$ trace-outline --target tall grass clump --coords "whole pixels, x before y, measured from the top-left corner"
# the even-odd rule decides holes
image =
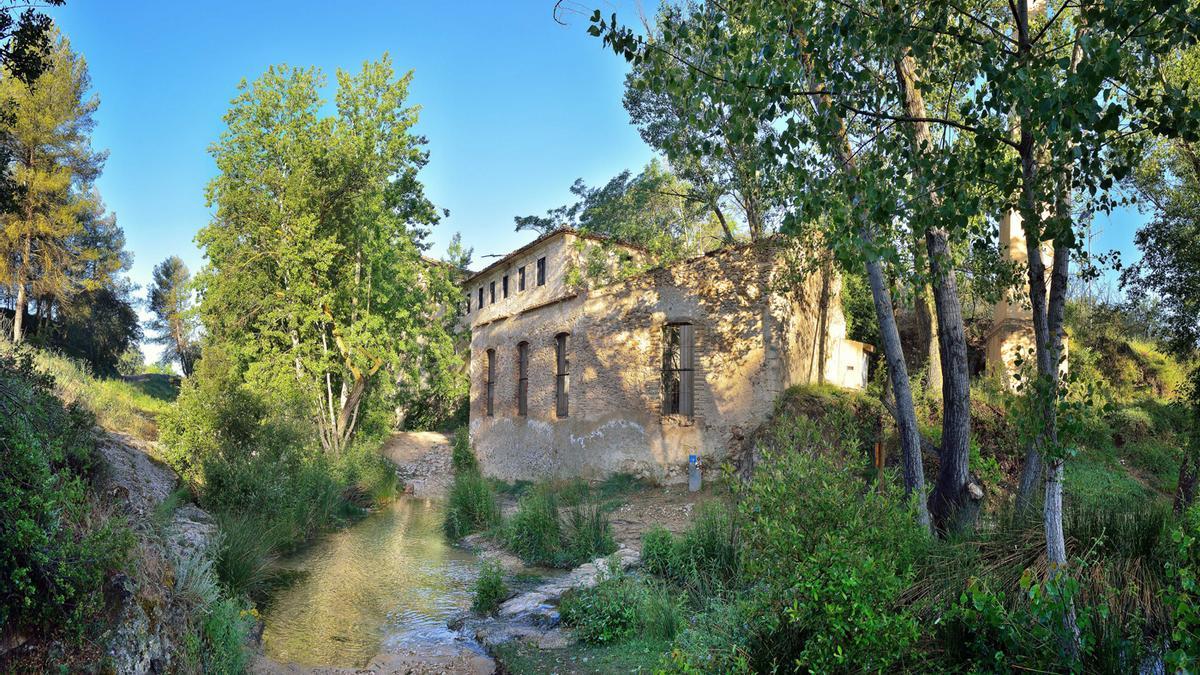
[[[562,530],[558,511],[558,500],[554,492],[545,485],[539,485],[519,499],[517,510],[505,524],[503,535],[503,540],[506,547],[528,564],[538,564],[553,565],[558,562]]]
[[[494,487],[483,476],[469,441],[469,435],[466,427],[460,427],[454,434],[451,457],[454,481],[447,497],[447,505],[443,528],[448,538],[456,540],[466,535],[491,529],[501,524],[501,514]]]
[[[521,496],[516,513],[505,523],[501,536],[504,546],[528,564],[562,567],[572,567],[598,556],[607,555],[616,549],[607,515],[598,505],[577,501],[584,498],[577,491],[569,493],[573,504],[565,509],[560,509],[560,496],[551,484],[543,482]]]
[[[455,475],[453,484],[448,494],[444,528],[446,534],[450,539],[455,540],[472,533],[488,530],[500,524],[501,520],[500,511],[493,488],[478,470],[468,470]]]
[[[465,425],[456,429],[453,436],[451,448],[452,449],[451,460],[452,470],[455,474],[478,469],[477,459],[470,445],[469,430]]]

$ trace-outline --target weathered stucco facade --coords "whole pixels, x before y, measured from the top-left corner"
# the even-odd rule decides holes
[[[865,386],[865,346],[845,339],[845,321],[840,308],[840,281],[817,270],[798,276],[783,243],[772,241],[728,248],[591,289],[576,287],[583,252],[600,244],[567,230],[546,236],[475,275],[464,285],[471,304],[466,319],[471,328],[470,388],[470,434],[485,474],[508,480],[577,476],[593,478],[624,471],[663,481],[682,479],[692,453],[710,468],[739,450],[743,438],[768,417],[778,394],[792,384],[822,381],[853,387]],[[690,402],[691,414],[664,413],[664,326],[690,325]],[[614,258],[638,259],[640,251],[609,245],[603,251]],[[538,285],[537,260],[544,259],[545,283]],[[525,267],[525,290],[519,290],[520,268]],[[502,292],[505,275],[510,288],[506,298]],[[524,385],[521,354],[525,354]]]
[[[1018,386],[1019,363],[1034,364],[1036,345],[1027,285],[1023,287],[1024,294],[1014,288],[1004,294],[994,307],[991,325],[986,336],[986,362],[989,369],[1001,373],[1013,388]],[[1027,266],[1029,257],[1020,214],[1012,210],[1001,219],[999,230],[1002,254],[1005,260],[1021,266]],[[1040,249],[1047,276],[1047,285],[1053,262],[1053,242],[1044,242]],[[1059,365],[1060,372],[1065,373],[1067,368],[1068,341],[1064,339],[1062,361]]]

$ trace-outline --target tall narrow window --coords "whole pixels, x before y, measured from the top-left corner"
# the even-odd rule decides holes
[[[517,345],[518,353],[518,377],[517,400],[518,415],[523,416],[527,416],[528,412],[528,368],[529,346],[527,342],[521,342]]]
[[[465,314],[469,314],[471,310],[471,296],[469,292],[467,292],[465,300]]]
[[[496,366],[495,349],[488,349],[486,352],[487,359],[486,382],[485,380],[486,394],[486,416],[494,416],[494,395]]]
[[[482,286],[478,290],[478,301],[477,305],[479,309],[482,309],[484,305],[484,290]]]
[[[568,417],[569,373],[569,363],[567,354],[568,344],[568,333],[561,333],[556,336],[556,416],[562,418]]]
[[[518,271],[518,292],[523,292],[526,287],[526,266],[521,266]]]
[[[502,278],[502,294],[503,298],[507,298],[509,295],[509,276],[505,274]]]
[[[545,285],[546,279],[546,257],[537,258],[536,265],[536,282],[538,286]]]
[[[663,414],[675,414],[692,416],[694,408],[694,332],[692,324],[682,323],[664,325],[663,332]]]
[[[492,299],[487,301],[494,305],[496,302],[496,282],[492,281],[488,286],[488,289],[491,293]]]

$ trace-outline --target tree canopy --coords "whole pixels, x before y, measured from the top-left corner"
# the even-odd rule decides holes
[[[416,386],[430,353],[452,361],[454,354],[446,309],[459,299],[447,266],[432,264],[422,256],[426,237],[441,215],[425,195],[417,174],[427,161],[422,138],[411,133],[419,109],[406,104],[412,73],[397,76],[387,55],[354,73],[338,71],[333,115],[324,116],[323,76],[317,69],[274,66],[252,83],[243,83],[225,118],[227,129],[211,150],[221,174],[208,185],[208,202],[216,208],[215,218],[196,236],[209,262],[199,278],[202,295],[200,312],[208,341],[220,346],[243,366],[246,383],[265,396],[296,401],[315,423],[322,446],[335,454],[347,445],[365,416],[364,405],[385,411],[396,386]]]

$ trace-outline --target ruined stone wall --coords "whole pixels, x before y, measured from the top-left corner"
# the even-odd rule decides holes
[[[699,454],[710,470],[740,448],[742,438],[768,417],[778,394],[792,384],[817,380],[816,339],[820,280],[817,272],[797,284],[784,273],[780,244],[764,243],[734,248],[651,271],[622,282],[574,295],[475,327],[472,338],[470,431],[485,473],[506,480],[577,476],[598,477],[624,471],[663,481],[682,480],[689,454]],[[695,326],[695,412],[691,418],[662,415],[662,333],[664,324],[687,321]],[[569,416],[560,420],[555,414],[555,335],[569,332]],[[517,415],[518,342],[529,342],[528,416]],[[485,416],[486,350],[497,353],[494,417]],[[843,322],[836,285],[829,301],[830,323]]]

